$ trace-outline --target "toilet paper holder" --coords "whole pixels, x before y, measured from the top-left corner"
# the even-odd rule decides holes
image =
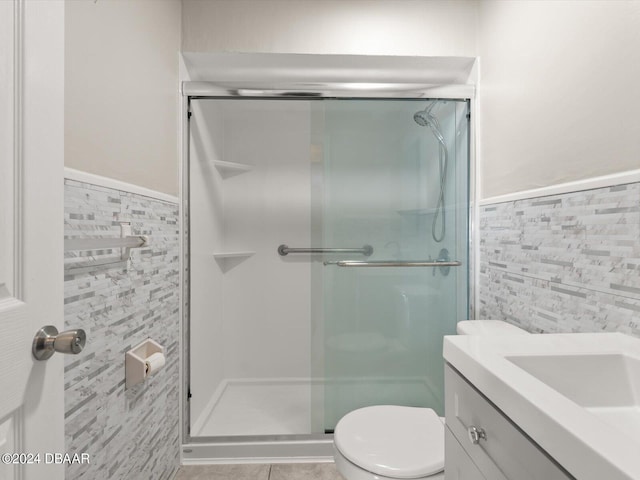
[[[125,387],[128,389],[144,381],[147,377],[156,372],[155,368],[161,368],[164,364],[164,347],[153,340],[149,338],[125,353]],[[161,354],[161,358],[154,354]]]

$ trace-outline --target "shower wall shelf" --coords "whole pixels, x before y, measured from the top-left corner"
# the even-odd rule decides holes
[[[399,210],[396,212],[400,215],[427,215],[435,213],[435,209],[408,209],[406,210]]]
[[[218,171],[224,178],[236,175],[250,171],[254,167],[251,165],[243,164],[239,163],[222,161],[214,161],[213,163]]]
[[[223,272],[225,273],[242,263],[256,253],[255,251],[230,251],[228,252],[217,252],[213,253],[213,257]]]
[[[430,215],[436,213],[436,208],[421,208],[419,209],[410,209],[396,210],[397,214],[405,216],[411,216]],[[454,206],[448,206],[444,209],[446,213],[457,211],[455,210],[460,207]]]
[[[214,258],[218,259],[233,258],[249,257],[254,255],[257,252],[253,251],[239,251],[235,252],[217,252],[213,253]]]

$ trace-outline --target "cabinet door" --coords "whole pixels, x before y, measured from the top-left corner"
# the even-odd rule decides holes
[[[447,427],[445,430],[445,448],[446,452],[445,463],[445,480],[487,480],[479,470],[454,436]]]
[[[451,367],[447,365],[445,373],[446,424],[475,463],[489,480],[503,479],[514,480],[568,480],[573,478],[498,409]],[[471,441],[467,430],[474,427],[483,430],[486,436],[475,443]]]

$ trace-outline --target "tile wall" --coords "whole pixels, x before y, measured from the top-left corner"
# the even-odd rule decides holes
[[[119,260],[120,251],[73,252],[65,254],[65,329],[82,328],[87,332],[87,346],[78,356],[65,356],[65,425],[66,451],[70,453],[90,453],[90,464],[67,466],[66,478],[75,480],[144,479],[161,480],[171,478],[179,464],[179,260],[178,205],[148,197],[70,180],[65,180],[65,237],[90,236],[120,236],[120,222],[131,222],[132,234],[149,236],[149,246],[131,250],[131,260],[97,268],[73,269],[94,261]],[[165,347],[166,363],[164,368],[136,387],[125,389],[124,353],[147,338],[152,338]]]
[[[620,331],[640,337],[640,182],[603,188],[482,206],[480,210],[480,284],[478,318],[507,320],[532,332],[579,332]]]

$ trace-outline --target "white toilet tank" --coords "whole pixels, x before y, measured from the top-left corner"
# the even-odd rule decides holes
[[[458,322],[456,329],[459,335],[482,335],[486,336],[509,335],[516,335],[529,334],[525,330],[500,320],[470,320]]]

